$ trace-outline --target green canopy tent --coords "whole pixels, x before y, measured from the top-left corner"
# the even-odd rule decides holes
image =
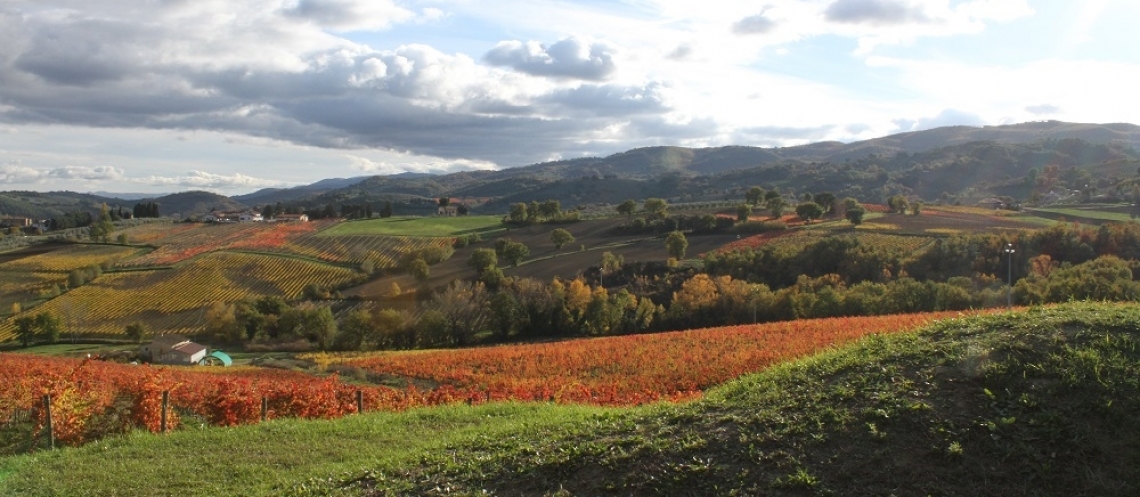
[[[221,351],[215,350],[200,361],[200,365],[213,366],[226,366],[224,367],[232,366],[233,362],[232,358],[227,354]]]

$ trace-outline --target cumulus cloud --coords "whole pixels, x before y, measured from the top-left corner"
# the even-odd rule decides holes
[[[460,159],[450,160],[403,157],[400,161],[376,160],[366,157],[351,154],[343,156],[349,161],[350,167],[353,171],[370,174],[390,175],[408,172],[435,174],[446,174],[462,171],[485,170],[493,170],[498,169],[494,164],[483,161],[476,161]]]
[[[65,166],[46,171],[45,176],[53,178],[72,180],[111,181],[120,180],[124,178],[124,170],[111,166],[97,166],[93,167],[79,166]]]
[[[227,174],[221,174],[193,170],[183,175],[173,176],[153,176],[133,178],[129,181],[133,183],[151,186],[188,188],[193,189],[226,190],[235,190],[239,189],[248,190],[257,188],[290,186],[280,181],[258,178],[239,173]]]
[[[16,163],[8,163],[0,165],[0,183],[7,184],[28,184],[35,183],[43,179],[45,175],[41,170],[29,167]]]
[[[92,190],[98,188],[121,188],[127,184],[148,187],[192,189],[204,189],[219,192],[248,191],[258,188],[292,186],[282,181],[254,177],[240,173],[220,174],[194,170],[182,175],[167,176],[157,175],[135,177],[129,176],[124,169],[112,166],[77,166],[71,165],[53,168],[32,167],[16,162],[0,165],[0,184],[5,184],[15,188],[24,188],[43,185],[53,189],[61,189]]]
[[[865,23],[875,25],[882,25],[901,24],[915,22],[923,22],[928,20],[921,7],[911,5],[898,0],[837,0],[828,6],[824,13],[827,20],[842,23]]]
[[[101,181],[119,181],[125,178],[123,170],[112,166],[66,166],[48,169],[31,167],[15,162],[0,165],[0,183],[17,184],[31,184],[62,180]]]
[[[347,31],[360,30],[378,30],[387,28],[393,24],[408,21],[414,17],[414,13],[387,0],[300,0],[296,5],[282,11],[285,16],[335,30]],[[424,13],[437,17],[440,13],[436,8]]]
[[[483,60],[491,65],[510,67],[518,71],[537,76],[598,81],[605,79],[616,70],[613,54],[614,49],[606,44],[597,42],[591,43],[575,38],[566,38],[549,46],[533,41],[502,41],[484,55]]]
[[[732,29],[733,33],[740,35],[763,34],[770,32],[775,29],[777,25],[775,21],[771,20],[762,13],[744,18],[733,24]]]
[[[282,15],[274,23],[272,15],[251,11],[239,13],[263,17],[255,30],[269,35],[265,41],[251,39],[241,28],[217,20],[218,10],[246,8],[244,3],[181,4],[146,3],[157,23],[178,18],[179,38],[137,19],[141,28],[123,29],[117,36],[102,36],[115,30],[114,21],[74,13],[62,17],[28,14],[25,20],[13,19],[18,13],[0,11],[0,26],[17,30],[12,43],[0,48],[0,122],[126,128],[216,130],[328,148],[381,148],[429,156],[520,165],[546,156],[563,142],[580,137],[599,124],[548,114],[565,95],[545,96],[557,87],[535,82],[530,75],[489,68],[462,54],[445,54],[427,45],[407,45],[380,51],[320,32],[313,26]],[[566,39],[543,50],[550,65],[533,71],[588,80],[602,78],[614,69],[609,47]],[[113,70],[77,63],[75,54],[84,51],[115,61]],[[330,22],[332,11],[313,10],[333,4],[300,4],[294,8]],[[78,45],[51,49],[49,41],[66,39],[59,34],[74,32]]]

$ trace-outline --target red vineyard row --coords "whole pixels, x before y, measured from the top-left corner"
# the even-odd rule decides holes
[[[624,406],[659,401],[679,401],[699,398],[704,390],[748,373],[869,335],[909,331],[930,321],[960,315],[952,312],[853,318],[837,318],[715,328],[678,332],[460,350],[379,354],[331,359],[379,375],[407,378],[439,385],[429,390],[351,385],[333,376],[321,378],[294,371],[242,368],[221,373],[189,369],[125,365],[106,362],[0,353],[0,420],[9,419],[16,411],[31,411],[36,433],[44,428],[46,418],[41,399],[51,394],[54,437],[61,443],[75,445],[113,433],[137,429],[159,430],[161,392],[169,391],[173,414],[168,416],[168,427],[178,425],[178,414],[192,415],[212,425],[228,426],[261,422],[263,401],[268,408],[267,417],[334,418],[357,412],[356,395],[360,390],[365,410],[396,411],[419,406],[513,400]]]

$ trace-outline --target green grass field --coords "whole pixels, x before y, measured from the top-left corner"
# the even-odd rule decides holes
[[[377,219],[339,223],[331,228],[320,232],[319,236],[377,235],[400,236],[444,237],[466,235],[474,233],[484,234],[502,230],[501,216],[462,216],[460,217],[418,217]]]
[[[1031,224],[1041,228],[1047,228],[1051,227],[1057,223],[1057,220],[1033,215],[1030,213],[1020,213],[1015,216],[1010,216],[1011,219],[1015,219],[1019,221]]]
[[[1111,221],[1127,222],[1134,221],[1130,215],[1126,213],[1096,210],[1090,209],[1068,208],[1036,208],[1031,211],[1038,211],[1046,213],[1051,213],[1066,216],[1072,218],[1080,218]]]
[[[335,421],[282,420],[234,428],[185,428],[165,436],[137,433],[73,448],[0,458],[0,495],[291,495],[295,496],[508,495],[1136,495],[1140,487],[1140,305],[1070,304],[1061,306],[941,321],[915,333],[877,337],[731,381],[697,402],[611,409],[544,404],[465,405],[349,417]]]
[[[121,343],[63,343],[39,345],[26,348],[16,348],[14,342],[11,351],[26,354],[72,357],[81,357],[87,354],[99,354],[123,350],[133,350],[138,348],[138,344],[130,343],[125,341]],[[65,332],[61,337],[62,341],[67,341],[70,337]]]

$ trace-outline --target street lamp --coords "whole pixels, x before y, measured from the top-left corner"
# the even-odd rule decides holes
[[[1006,247],[1003,249],[1003,253],[1007,254],[1008,285],[1007,302],[1009,308],[1012,309],[1012,255],[1016,252],[1011,243],[1007,243]]]

